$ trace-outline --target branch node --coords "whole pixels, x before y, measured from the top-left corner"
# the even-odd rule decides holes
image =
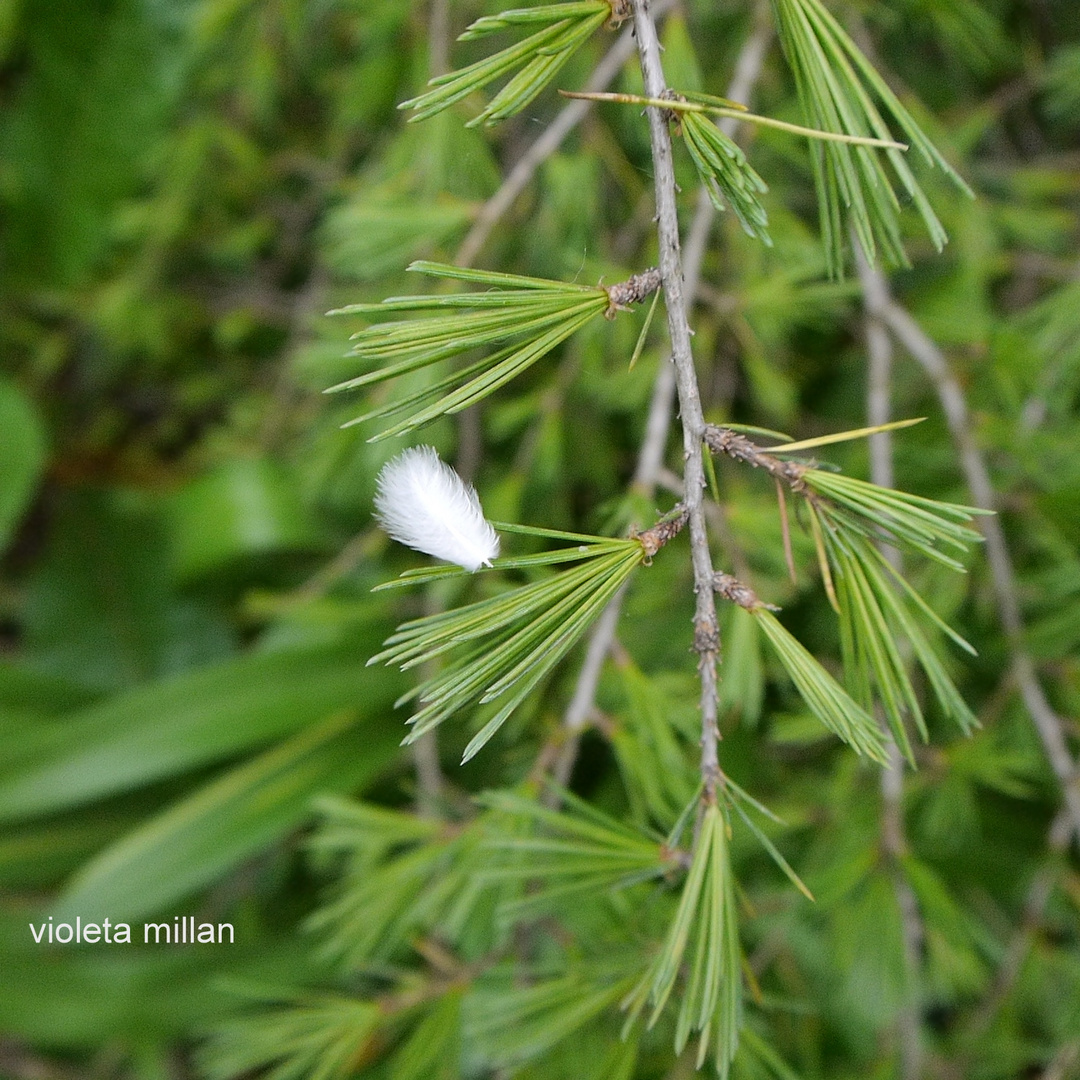
[[[695,621],[694,649],[702,657],[702,663],[710,663],[720,651],[721,644],[719,631],[715,622]]]
[[[632,15],[630,0],[608,0],[609,7],[611,8],[611,13],[610,17],[605,25],[609,29],[615,30],[621,27],[622,23],[629,19]]]
[[[751,612],[761,609],[772,611],[780,611],[779,607],[761,601],[753,590],[733,576],[722,572],[715,572],[713,582],[713,587],[716,593],[731,602]]]
[[[681,532],[689,517],[689,512],[686,506],[680,503],[668,514],[659,520],[656,524],[646,531],[634,534],[634,538],[638,540],[644,551],[646,560],[650,560],[665,545]]]
[[[673,128],[676,135],[682,135],[682,123],[681,114],[676,110],[668,110],[663,111],[663,116]],[[666,88],[658,97],[662,100],[666,100],[675,102],[686,103],[687,101],[686,97],[670,88]]]
[[[610,303],[604,314],[608,320],[613,320],[617,312],[630,310],[630,304],[641,302],[660,288],[662,282],[660,270],[654,267],[632,276],[627,280],[605,288]]]
[[[757,468],[763,468],[772,476],[787,483],[795,493],[803,493],[806,489],[802,478],[809,468],[794,461],[783,460],[760,448],[745,436],[731,429],[708,424],[704,431],[704,441],[712,453],[719,453]]]

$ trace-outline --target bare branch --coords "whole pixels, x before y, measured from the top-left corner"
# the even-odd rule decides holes
[[[1058,1050],[1042,1074],[1040,1080],[1065,1080],[1073,1074],[1073,1068],[1080,1059],[1080,1039],[1072,1039]]]
[[[672,365],[664,364],[659,372],[650,406],[646,435],[634,480],[636,488],[650,494],[663,459],[675,395],[675,371]],[[760,74],[772,35],[772,24],[765,4],[759,4],[755,29],[742,48],[737,59],[732,79],[725,95],[729,100],[748,104]],[[693,305],[699,293],[701,270],[709,237],[716,212],[708,191],[703,186],[699,189],[697,203],[683,254],[684,292],[688,305]],[[717,125],[728,137],[734,137],[739,125],[738,119],[726,117],[719,120]]]
[[[917,1080],[921,1073],[923,1054],[919,996],[919,970],[925,934],[917,899],[899,861],[908,849],[903,809],[904,779],[904,758],[887,724],[881,725],[887,739],[888,762],[881,774],[882,812],[882,844],[889,862],[893,885],[901,918],[905,968],[910,982],[896,1023],[902,1080]],[[879,298],[883,277],[874,275],[860,244],[852,243],[867,310],[864,323],[869,359],[867,382],[867,425],[873,427],[888,424],[892,418],[891,400],[893,351],[891,338],[871,303],[871,294]],[[869,436],[871,481],[883,488],[895,487],[892,431],[881,431]],[[878,542],[883,554],[897,572],[902,572],[902,558],[897,548]]]
[[[450,37],[449,0],[431,0],[428,29],[429,41],[429,76],[434,77],[447,73],[450,69]]]
[[[705,443],[713,453],[721,453],[733,459],[756,468],[762,468],[777,480],[785,483],[798,493],[805,490],[803,479],[807,466],[780,458],[759,447],[744,435],[730,428],[714,425],[707,425],[703,433]]]
[[[445,789],[445,780],[440,766],[437,730],[432,729],[410,745],[417,783],[416,801],[418,810],[422,816],[438,816]],[[428,29],[429,45],[429,74],[433,77],[446,73],[450,67],[450,33],[449,0],[431,0]],[[467,482],[471,481],[481,454],[479,412],[474,408],[457,417],[458,447],[456,464],[459,473]],[[437,607],[433,591],[428,591],[425,604],[428,613],[434,613]],[[425,675],[430,676],[434,671],[428,670]]]
[[[440,765],[438,743],[435,729],[425,733],[410,745],[410,749],[415,767],[417,786],[417,808],[422,817],[439,817],[445,784],[445,779]]]
[[[985,516],[978,523],[986,539],[987,558],[1000,621],[1011,649],[1013,671],[1023,700],[1031,716],[1051,766],[1061,786],[1074,835],[1080,843],[1080,788],[1076,767],[1067,745],[1064,725],[1045,697],[1033,660],[1023,644],[1024,627],[1018,600],[1014,568],[1000,520],[995,516]],[[956,443],[973,504],[984,509],[995,510],[997,501],[985,460],[974,436],[965,396],[942,351],[910,314],[892,298],[886,280],[874,269],[872,287],[866,294],[868,309],[881,319],[923,369],[935,387],[952,437]]]
[[[416,806],[421,815],[427,817],[440,817],[443,809],[446,782],[440,766],[437,729],[432,729],[409,745],[416,776]],[[424,600],[424,614],[430,615],[439,613],[443,608],[434,589],[427,589]],[[427,679],[435,675],[440,662],[436,659],[425,662],[422,671],[422,678]]]

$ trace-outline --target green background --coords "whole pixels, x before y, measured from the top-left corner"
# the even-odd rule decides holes
[[[0,1075],[21,1079],[197,1076],[192,1052],[210,1023],[244,1002],[235,987],[318,980],[315,940],[297,929],[328,879],[303,851],[316,793],[362,793],[389,805],[409,805],[416,788],[396,700],[408,678],[364,662],[421,599],[369,589],[422,559],[389,543],[370,522],[375,473],[402,441],[367,444],[365,430],[339,428],[365,408],[361,396],[320,393],[355,372],[344,354],[358,321],[323,317],[328,308],[416,289],[403,267],[412,257],[451,259],[486,199],[563,104],[550,88],[518,117],[489,132],[464,129],[465,109],[408,128],[394,105],[420,89],[432,63],[427,4],[395,0],[0,0]],[[1080,8],[1071,0],[888,0],[831,4],[977,193],[972,202],[930,174],[925,180],[952,240],[940,256],[912,225],[909,268],[891,274],[896,297],[944,349],[969,401],[973,436],[989,461],[1017,577],[1027,647],[1075,750],[1080,743]],[[968,741],[938,722],[903,803],[927,931],[921,997],[928,1076],[1080,1076],[1080,871],[1047,840],[1061,795],[1015,685],[982,552],[964,577],[915,563],[910,579],[980,652],[948,662],[983,727]],[[876,776],[820,736],[728,612],[723,759],[730,772],[789,821],[783,850],[819,898],[813,911],[757,852],[737,856],[748,903],[748,952],[769,950],[767,991],[800,1000],[775,1028],[786,1057],[803,1077],[891,1076],[903,975],[896,972],[898,917],[884,878],[860,876],[877,859],[880,818]],[[749,158],[769,184],[770,251],[721,218],[706,254],[694,345],[708,419],[763,425],[802,438],[864,425],[866,356],[858,280],[826,280],[805,146],[762,130],[749,136]],[[447,419],[413,437],[470,464],[490,518],[596,533],[623,519],[653,379],[665,356],[659,317],[639,362],[628,371],[641,315],[589,329],[482,406],[479,453]],[[619,280],[655,262],[647,130],[637,108],[600,107],[552,154],[491,234],[475,265],[589,283]],[[696,721],[686,549],[676,543],[633,590],[619,636],[636,673],[605,676],[599,704],[613,716],[653,706],[686,732]],[[808,538],[797,529],[798,588],[787,582],[773,491],[758,475],[722,468],[730,544],[749,559],[755,586],[819,657],[839,655]],[[897,485],[925,496],[970,501],[933,385],[898,351],[893,390],[895,415],[930,418],[896,437]],[[749,2],[688,0],[663,27],[669,81],[722,94],[755,15]],[[524,778],[571,695],[575,661],[474,760],[458,768],[467,725],[448,724],[441,745],[445,773],[463,795]],[[36,947],[27,928],[51,915],[133,921],[188,913],[236,925],[234,948]],[[573,781],[577,790],[618,816],[628,805],[610,745],[590,733]],[[790,77],[774,42],[754,96],[758,111],[799,120]],[[611,39],[603,32],[562,71],[556,85],[580,87]],[[866,448],[857,443],[828,457],[865,478]],[[697,196],[692,165],[678,158],[686,222]],[[453,30],[498,5],[451,3]],[[1048,901],[1034,913],[1026,906],[1040,874],[1051,882]],[[455,65],[482,55],[473,42],[453,49]]]

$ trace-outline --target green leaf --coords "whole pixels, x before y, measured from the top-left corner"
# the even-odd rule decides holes
[[[78,489],[61,493],[55,500],[48,540],[27,579],[22,616],[21,661],[43,672],[80,681],[98,692],[120,689],[222,658],[234,649],[231,628],[207,600],[177,594],[169,575],[167,538],[159,503],[128,492]]]
[[[79,820],[52,821],[28,827],[6,827],[0,840],[0,887],[9,890],[42,890],[55,887],[106,844],[113,841],[132,825],[135,815],[130,812],[126,814],[101,814]]]
[[[0,707],[31,711],[38,714],[47,715],[64,712],[88,704],[99,694],[96,688],[90,687],[62,675],[43,672],[23,664],[0,660]]]
[[[0,554],[6,549],[34,494],[45,463],[46,453],[46,435],[38,415],[31,402],[14,382],[0,378],[0,429],[3,433],[4,452],[0,455]]]
[[[26,4],[24,42],[27,77],[0,128],[0,156],[5,163],[6,264],[49,289],[80,283],[101,256],[109,241],[112,213],[120,200],[135,193],[142,177],[141,167],[147,153],[156,149],[174,90],[182,83],[170,61],[168,40],[150,8],[137,0],[118,0],[109,4]]]
[[[241,457],[227,461],[184,487],[173,497],[170,516],[173,571],[186,583],[217,578],[234,586],[250,576],[262,578],[278,564],[286,565],[289,556],[320,550],[323,545],[302,502],[296,478],[272,460],[262,457]]]
[[[128,920],[156,912],[213,882],[232,867],[281,838],[311,815],[313,796],[325,792],[348,792],[370,781],[396,756],[396,740],[383,724],[348,713],[339,713],[214,780],[123,837],[84,866],[65,891],[53,913],[56,919],[103,916]]]
[[[0,982],[0,1009],[7,1038],[23,1040],[47,1052],[64,1047],[63,1053],[93,1053],[106,1039],[133,1045],[149,1042],[159,1046],[204,1029],[234,1005],[220,986],[225,977],[257,976],[263,979],[294,979],[310,972],[310,962],[293,932],[245,940],[240,933],[235,947],[145,949],[134,945],[99,945],[82,948],[43,948],[35,945],[27,930],[28,912],[24,909],[0,919],[0,949],[3,955],[4,978]],[[141,927],[132,926],[132,939],[142,939]]]
[[[374,714],[390,700],[393,690],[387,683],[373,680],[360,663],[362,645],[352,643],[252,654],[118,695],[72,716],[43,759],[7,778],[0,793],[0,820],[19,819],[61,810],[208,764],[298,730],[360,700],[366,700]]]

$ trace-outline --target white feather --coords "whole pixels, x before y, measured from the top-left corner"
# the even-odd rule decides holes
[[[489,565],[499,552],[499,538],[491,524],[486,521],[475,489],[469,485],[427,445],[408,449],[384,465],[377,478],[377,491],[374,502],[377,520],[390,537],[414,549],[474,571],[482,565]]]

